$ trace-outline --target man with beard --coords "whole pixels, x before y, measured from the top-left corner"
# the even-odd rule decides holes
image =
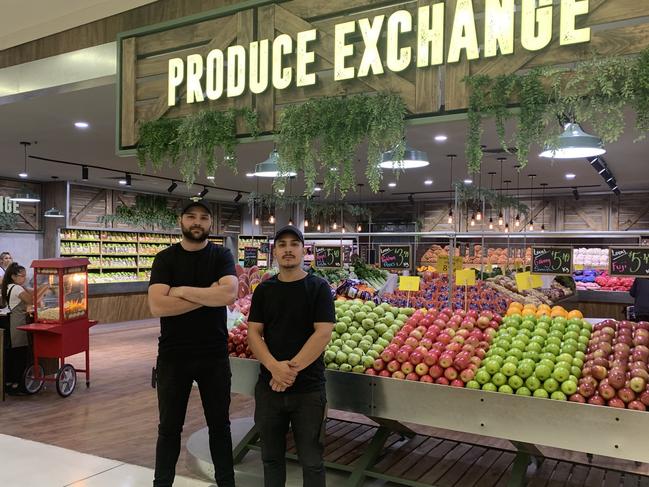
[[[149,306],[153,315],[160,318],[161,326],[156,367],[159,421],[155,468],[154,487],[172,486],[175,475],[175,468],[181,448],[181,434],[193,381],[197,382],[209,432],[209,446],[215,469],[215,479],[219,487],[231,487],[235,486],[229,416],[231,376],[227,351],[226,306],[235,302],[238,285],[233,257],[230,251],[207,240],[212,224],[212,213],[207,205],[199,201],[192,201],[184,207],[179,220],[183,236],[181,242],[171,246],[157,254],[153,264],[148,293]]]
[[[261,364],[260,376],[255,391],[255,421],[261,440],[265,487],[284,487],[286,479],[286,435],[290,424],[292,429],[300,463],[303,470],[303,486],[308,487],[324,487],[326,483],[323,461],[323,439],[326,404],[323,352],[331,338],[335,317],[334,303],[329,285],[326,281],[303,270],[302,264],[305,253],[303,234],[295,227],[290,225],[278,230],[274,243],[274,256],[279,266],[279,274],[260,284],[254,292],[248,323],[248,344]]]

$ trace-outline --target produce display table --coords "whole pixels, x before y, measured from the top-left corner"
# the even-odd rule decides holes
[[[40,323],[22,326],[17,328],[32,334],[34,362],[26,373],[26,387],[31,394],[39,391],[45,380],[56,381],[57,391],[61,396],[66,397],[72,393],[76,384],[76,372],[83,372],[86,377],[86,386],[90,387],[89,334],[89,328],[98,322],[84,318],[62,324],[54,324]],[[46,378],[38,362],[40,358],[59,358],[60,367],[54,378]],[[65,363],[65,358],[85,351],[85,369],[76,369]]]
[[[365,415],[380,425],[363,455],[351,470],[347,465],[340,469],[351,472],[347,486],[361,486],[365,477],[386,478],[372,471],[372,467],[379,457],[386,439],[394,431],[410,436],[414,433],[400,423],[404,422],[509,440],[518,451],[509,483],[510,487],[523,485],[528,464],[533,456],[541,463],[543,458],[536,445],[563,449],[645,463],[649,463],[649,453],[644,435],[637,432],[649,431],[649,415],[645,412],[497,393],[326,370],[328,400],[330,408]],[[260,366],[256,360],[231,358],[233,392],[253,396]],[[240,461],[258,437],[254,427],[235,449],[235,461]],[[401,483],[399,478],[389,478],[392,482]],[[421,485],[410,481],[407,485]]]

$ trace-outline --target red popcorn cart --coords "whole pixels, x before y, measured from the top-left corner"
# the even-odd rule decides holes
[[[77,372],[85,372],[87,388],[90,384],[89,339],[89,328],[97,323],[88,319],[88,289],[87,274],[88,258],[56,258],[33,261],[31,266],[34,270],[34,323],[18,328],[31,334],[34,363],[25,371],[24,378],[25,389],[32,394],[40,391],[45,381],[55,382],[58,394],[65,398],[74,392],[77,381]],[[43,368],[39,363],[39,358],[57,358],[59,363],[59,369],[52,375],[46,376]],[[85,369],[76,369],[70,364],[65,363],[65,358],[85,351]]]

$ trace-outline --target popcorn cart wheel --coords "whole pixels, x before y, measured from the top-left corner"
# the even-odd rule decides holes
[[[24,390],[31,394],[41,391],[45,381],[55,382],[57,393],[62,397],[69,397],[77,385],[77,372],[86,373],[86,387],[90,387],[89,328],[98,322],[88,319],[87,259],[65,258],[37,260],[32,263],[34,270],[34,323],[18,328],[31,334],[33,343],[33,364],[26,369],[23,376]],[[59,367],[55,374],[47,376],[38,358],[58,358]],[[70,364],[65,362],[66,357],[85,352],[85,369],[76,369]]]

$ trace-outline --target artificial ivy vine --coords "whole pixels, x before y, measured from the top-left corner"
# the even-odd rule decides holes
[[[470,208],[482,208],[482,202],[484,201],[486,207],[496,210],[512,209],[517,213],[527,215],[529,211],[529,207],[518,199],[511,196],[502,194],[498,191],[466,185],[462,183],[456,183],[455,187],[458,203],[462,205],[466,204]]]
[[[248,107],[241,109],[230,109],[226,111],[212,111],[204,110],[181,119],[160,119],[143,123],[140,127],[137,154],[140,168],[144,169],[148,159],[157,171],[165,165],[177,166],[185,182],[192,185],[204,163],[207,175],[213,175],[218,167],[222,164],[228,167],[236,174],[237,168],[237,159],[235,149],[238,144],[236,125],[238,116],[245,120],[248,129],[254,137],[258,132],[257,113]],[[220,148],[224,154],[222,160],[217,160],[215,151]]]
[[[641,139],[649,129],[649,48],[636,57],[626,58],[617,57],[599,58],[576,64],[572,69],[554,68],[535,68],[523,74],[502,75],[494,78],[483,75],[470,76],[466,78],[470,93],[468,112],[469,125],[467,137],[466,154],[469,173],[479,172],[482,156],[481,140],[484,118],[494,117],[500,144],[508,153],[511,145],[515,147],[519,164],[524,168],[528,162],[529,150],[533,144],[552,146],[563,129],[560,122],[573,121],[586,126],[605,143],[615,142],[625,130],[624,110],[628,107],[634,110],[637,116],[635,127]],[[505,121],[514,116],[508,109],[515,104],[519,104],[516,133],[508,140],[505,131]]]
[[[98,220],[102,223],[107,224],[117,223],[124,224],[136,227],[151,228],[158,227],[164,229],[168,229],[176,227],[178,217],[175,211],[167,207],[167,198],[162,196],[148,195],[136,195],[135,200],[135,204],[132,206],[121,205],[117,207],[114,214],[101,216]]]
[[[15,230],[17,225],[17,215],[13,213],[6,213],[2,212],[4,213],[0,213],[0,230]]]
[[[359,146],[366,140],[368,144],[366,174],[371,191],[378,191],[382,175],[379,165],[382,153],[388,150],[395,150],[395,159],[401,159],[405,149],[403,142],[406,108],[400,96],[390,93],[379,93],[371,95],[364,94],[345,97],[326,97],[310,100],[300,105],[286,106],[279,123],[277,138],[277,146],[280,157],[280,171],[285,172],[303,170],[306,183],[305,195],[313,194],[317,174],[324,174],[324,188],[327,193],[337,190],[343,195],[355,187],[354,163]],[[282,187],[286,183],[280,178],[276,184]]]
[[[305,212],[313,220],[317,220],[321,218],[324,221],[330,218],[340,215],[341,210],[345,213],[357,217],[362,217],[368,219],[371,215],[371,210],[367,207],[360,205],[351,204],[341,201],[329,203],[317,201],[305,196],[288,196],[271,194],[251,193],[248,198],[248,204],[250,208],[262,209],[266,208],[271,211],[275,208],[283,208],[295,204],[303,204]]]

